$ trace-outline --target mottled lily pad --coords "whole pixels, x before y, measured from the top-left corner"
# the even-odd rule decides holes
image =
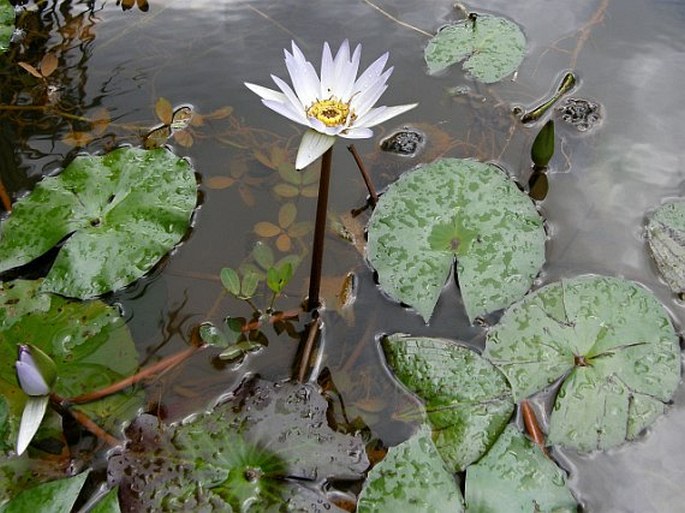
[[[663,278],[674,293],[681,295],[685,294],[685,201],[670,201],[656,209],[649,217],[646,229],[646,234],[650,251],[660,273]]]
[[[508,306],[523,296],[529,288],[544,262],[545,233],[543,222],[532,201],[496,166],[475,161],[459,159],[442,159],[402,175],[381,197],[368,225],[368,259],[377,272],[381,288],[394,299],[411,305],[428,321],[456,261],[456,272],[467,315],[472,322],[477,317]]]
[[[187,423],[165,428],[150,416],[140,417],[129,430],[129,442],[124,450],[109,459],[109,482],[120,485],[120,499],[125,510],[162,512],[173,511],[252,511],[277,512],[288,500],[289,511],[343,513],[330,502],[318,486],[326,479],[346,480],[360,479],[369,464],[361,438],[335,432],[328,427],[326,420],[327,404],[314,385],[290,383],[277,384],[253,379],[242,391],[234,401],[217,406],[211,413],[202,415]]]
[[[564,472],[542,453],[541,449],[533,444],[511,424],[503,433],[487,454],[479,462],[467,468],[465,491],[467,507],[467,513],[576,513],[578,506],[566,484]]]
[[[508,422],[514,407],[510,388],[504,377],[492,364],[472,350],[449,340],[397,334],[384,338],[383,347],[389,366],[398,379],[424,402],[428,420],[433,429],[433,439],[438,450],[450,469],[454,471],[460,471],[483,455],[492,444]]]
[[[18,281],[0,284],[0,393],[8,404],[7,426],[4,430],[7,438],[1,445],[14,446],[18,425],[27,396],[22,392],[17,381],[14,363],[17,357],[17,343],[32,344],[44,351],[54,360],[57,370],[57,379],[52,390],[63,397],[71,397],[106,386],[134,373],[138,366],[137,352],[123,319],[117,310],[100,301],[75,302],[56,295],[40,292],[40,281]],[[77,407],[93,418],[111,427],[138,407],[142,398],[134,392],[130,391]]]
[[[612,447],[634,438],[662,413],[679,383],[681,371],[679,340],[666,311],[649,292],[632,282],[616,278],[596,276],[584,276],[547,285],[510,308],[497,326],[489,332],[484,355],[502,370],[509,380],[517,402],[561,380],[550,420],[548,441],[586,451]]]
[[[15,203],[12,214],[2,225],[0,235],[0,272],[29,263],[64,240],[54,263],[43,284],[43,290],[79,298],[88,298],[121,288],[141,277],[178,243],[188,229],[192,212],[197,200],[197,184],[190,164],[164,149],[145,150],[127,147],[117,149],[103,156],[78,156],[58,175],[45,178],[26,196]]]
[[[485,83],[497,82],[515,71],[522,61],[526,50],[526,39],[519,26],[510,20],[496,16],[472,13],[468,18],[443,28],[431,39],[426,47],[424,56],[430,72],[434,73],[443,70],[453,64],[466,59],[462,67],[476,79]]]
[[[462,496],[452,473],[446,469],[444,463],[432,442],[430,429],[422,425],[420,430],[408,440],[395,447],[390,448],[385,458],[370,471],[360,495],[357,507],[357,513],[441,513],[445,512],[460,513],[464,511]]]

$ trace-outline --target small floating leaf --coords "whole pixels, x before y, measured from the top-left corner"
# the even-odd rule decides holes
[[[509,380],[517,402],[561,379],[550,421],[548,441],[586,451],[612,447],[634,438],[661,414],[680,381],[681,365],[678,338],[666,311],[649,292],[632,282],[616,278],[596,276],[584,276],[547,285],[510,308],[497,326],[489,332],[484,355],[502,370]]]
[[[492,512],[521,513],[546,512],[552,513],[576,513],[578,507],[575,500],[566,485],[564,472],[560,469],[512,425],[510,424],[482,460],[467,469],[465,491],[467,506],[467,513],[488,513]]]
[[[659,207],[649,217],[646,229],[646,234],[651,254],[661,275],[673,292],[680,295],[685,294],[685,201],[671,201]]]
[[[473,351],[448,340],[397,334],[384,338],[383,348],[390,367],[398,379],[412,392],[424,401],[428,420],[433,429],[433,439],[438,450],[450,469],[454,471],[461,471],[469,464],[481,457],[494,441],[509,420],[514,407],[510,389],[503,375],[489,362]]]
[[[526,39],[518,25],[505,18],[482,14],[474,15],[469,18],[443,28],[431,39],[426,47],[424,56],[430,72],[434,73],[440,71],[457,62],[466,59],[463,66],[474,78],[485,83],[497,82],[515,71],[523,60],[526,47]]]
[[[30,194],[16,202],[12,213],[2,225],[0,240],[0,272],[29,263],[66,238],[43,284],[43,290],[84,299],[124,287],[150,271],[170,249],[179,242],[189,227],[192,212],[197,200],[197,184],[190,164],[164,149],[146,150],[124,147],[102,156],[78,155],[59,175],[44,178]]]
[[[546,167],[551,159],[554,153],[555,140],[554,121],[550,119],[538,133],[532,145],[531,152],[531,158],[535,166],[542,168]]]
[[[46,483],[27,489],[21,492],[2,509],[2,513],[25,513],[29,511],[33,511],[43,513],[63,513],[71,511],[74,504],[88,475],[88,472],[84,472],[76,476]]]
[[[464,511],[461,493],[451,472],[446,469],[442,460],[431,439],[430,429],[423,427],[408,440],[395,447],[390,448],[385,458],[370,471],[359,497],[356,513],[385,513],[389,512],[406,513],[441,513],[445,512],[460,513]]]
[[[394,299],[411,305],[428,321],[456,261],[456,272],[467,315],[472,322],[477,317],[508,306],[525,295],[544,262],[545,233],[542,220],[531,200],[496,166],[475,161],[458,159],[442,159],[404,174],[381,196],[369,222],[367,252],[369,261],[377,272],[381,288]]]

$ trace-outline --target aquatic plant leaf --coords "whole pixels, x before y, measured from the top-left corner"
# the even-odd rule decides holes
[[[392,511],[406,513],[440,513],[447,512],[460,513],[464,511],[462,496],[452,473],[446,469],[444,463],[431,439],[431,433],[429,427],[423,426],[410,439],[395,447],[390,448],[385,458],[370,471],[358,500],[356,513],[384,513]]]
[[[7,0],[0,0],[0,52],[4,52],[8,50],[15,27],[16,14],[13,5]]]
[[[189,227],[192,212],[197,200],[197,187],[192,168],[187,161],[180,159],[165,149],[144,150],[137,148],[123,147],[102,156],[77,156],[59,175],[44,178],[30,194],[16,202],[12,213],[2,225],[0,237],[0,272],[25,264],[40,256],[64,239],[58,255],[43,284],[43,290],[84,299],[124,287],[150,271],[170,249],[179,242]]]
[[[116,487],[108,491],[97,503],[90,511],[90,513],[121,513],[121,510],[119,506],[118,495],[118,488]]]
[[[493,83],[502,79],[516,70],[522,61],[526,50],[526,39],[519,26],[510,20],[500,17],[482,14],[474,15],[442,29],[429,41],[425,49],[424,57],[429,69],[430,73],[438,72],[457,62],[466,59],[462,67],[480,82]]]
[[[657,208],[649,217],[646,228],[646,236],[651,254],[662,277],[674,293],[679,294],[685,293],[685,201],[670,201]]]
[[[377,270],[380,287],[394,299],[411,305],[428,321],[451,271],[456,257],[456,272],[467,315],[472,322],[477,317],[508,306],[522,297],[529,288],[544,262],[545,233],[542,220],[531,200],[496,166],[475,161],[458,159],[442,159],[402,175],[382,196],[369,221],[367,252],[369,262]]]
[[[5,443],[14,446],[20,419],[27,397],[20,389],[14,365],[17,355],[17,341],[37,346],[55,361],[57,377],[52,390],[63,397],[71,397],[109,385],[135,372],[138,366],[136,349],[123,319],[117,310],[100,301],[77,302],[68,300],[60,296],[41,292],[40,281],[19,280],[0,284],[0,393],[7,402],[9,415]],[[129,390],[92,403],[75,406],[106,427],[118,426],[118,422],[134,412],[142,401],[141,395]]]
[[[515,399],[519,401],[561,380],[550,420],[548,441],[585,451],[612,447],[634,438],[661,414],[680,381],[681,366],[678,338],[666,311],[650,293],[633,282],[616,278],[597,276],[582,276],[548,285],[531,294],[509,309],[498,324],[488,334],[484,355],[502,370],[511,384]]]
[[[87,471],[75,476],[38,485],[22,491],[8,503],[4,507],[1,513],[25,513],[28,511],[36,511],[42,513],[63,513],[71,511],[74,504],[88,475]]]
[[[433,440],[438,450],[450,469],[457,472],[482,456],[492,444],[510,419],[514,406],[510,388],[502,374],[489,362],[473,351],[450,340],[394,334],[385,338],[382,344],[389,366],[398,379],[424,402],[428,421],[433,429]]]
[[[509,425],[484,457],[466,470],[465,493],[468,513],[483,513],[496,512],[519,513],[545,512],[554,513],[576,513],[578,507],[567,485],[564,472],[536,446],[513,426]]]
[[[554,154],[555,138],[554,122],[551,118],[538,133],[532,145],[531,152],[531,158],[535,166],[541,168],[546,167]]]
[[[278,511],[284,500],[297,496],[300,505],[296,511],[342,511],[327,500],[315,482],[325,479],[360,479],[368,465],[363,442],[359,437],[337,433],[329,428],[326,421],[327,403],[313,384],[284,383],[278,384],[256,379],[243,386],[232,402],[216,406],[212,412],[198,417],[187,423],[163,429],[153,417],[141,416],[128,431],[129,441],[125,449],[109,458],[109,484],[119,484],[121,501],[125,510],[138,511]]]

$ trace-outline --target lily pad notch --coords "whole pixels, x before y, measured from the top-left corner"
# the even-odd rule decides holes
[[[13,212],[0,228],[0,273],[29,263],[62,242],[57,256],[42,286],[42,290],[82,299],[89,298],[122,288],[145,275],[181,240],[189,228],[191,216],[197,202],[197,185],[191,164],[163,148],[150,150],[128,147],[123,147],[101,156],[82,155],[77,157],[58,175],[44,178],[29,194],[15,203]]]
[[[543,221],[531,199],[497,166],[472,160],[447,158],[418,168],[401,176],[381,197],[368,225],[367,259],[377,272],[380,288],[393,299],[413,307],[428,322],[456,261],[456,273],[466,312],[471,322],[479,317],[506,307],[518,300],[528,291],[544,263],[546,235]]]

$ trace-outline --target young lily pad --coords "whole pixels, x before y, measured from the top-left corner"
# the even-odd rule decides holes
[[[468,317],[472,321],[477,317],[508,306],[523,296],[529,288],[544,262],[545,234],[543,223],[531,200],[496,166],[475,161],[459,159],[442,159],[401,176],[381,197],[369,222],[367,251],[369,261],[377,272],[381,288],[394,299],[411,305],[428,321],[456,260],[458,281]]]
[[[164,149],[145,150],[127,147],[117,149],[103,156],[78,156],[59,175],[43,179],[30,194],[15,203],[12,214],[3,224],[0,236],[0,272],[29,263],[65,239],[43,285],[43,290],[79,298],[88,298],[121,288],[143,276],[171,249],[179,242],[189,227],[190,218],[197,199],[197,184],[190,164]]]
[[[417,513],[440,513],[447,512],[460,513],[464,511],[462,496],[452,473],[446,469],[444,463],[431,439],[430,429],[422,425],[420,430],[408,440],[395,447],[390,448],[385,458],[370,471],[358,500],[356,513],[384,513],[388,512]]]
[[[0,0],[0,53],[8,50],[15,28],[15,22],[16,16],[14,8],[8,0]]]
[[[465,489],[467,513],[492,513],[496,512],[519,513],[576,513],[578,509],[576,502],[566,484],[564,472],[545,456],[542,451],[518,431],[514,426],[510,424],[482,460],[467,469]]]
[[[457,62],[466,59],[462,67],[476,79],[485,83],[497,82],[515,71],[522,61],[526,50],[526,39],[519,26],[510,20],[496,16],[472,13],[469,18],[443,28],[429,41],[424,54],[425,60],[431,73],[440,71]]]
[[[650,215],[646,228],[646,234],[651,254],[661,275],[674,293],[682,295],[685,293],[685,201],[671,201],[661,206]]]
[[[190,422],[164,429],[150,416],[139,418],[129,432],[129,442],[125,450],[109,459],[109,482],[120,485],[122,505],[129,511],[279,511],[285,500],[295,501],[293,511],[316,512],[343,512],[328,500],[315,484],[326,479],[359,479],[369,465],[361,438],[331,431],[326,422],[327,403],[312,384],[289,383],[277,384],[253,379],[235,401],[217,406],[211,413],[200,416]]]
[[[84,472],[76,476],[49,482],[24,490],[3,507],[2,513],[25,513],[29,511],[34,511],[42,513],[66,513],[71,511],[74,504],[88,475],[88,472]]]
[[[433,429],[433,439],[438,450],[450,469],[458,472],[483,455],[495,440],[509,420],[514,408],[510,387],[501,373],[489,362],[473,351],[449,340],[396,334],[383,339],[383,348],[390,367],[397,378],[412,392],[424,401],[428,420]]]
[[[138,366],[137,352],[124,321],[116,310],[100,301],[74,302],[53,294],[40,292],[40,281],[17,281],[0,284],[0,393],[7,402],[9,416],[5,442],[13,446],[22,413],[27,397],[21,390],[18,383],[14,364],[17,358],[17,343],[33,344],[49,355],[55,362],[57,370],[57,379],[53,387],[54,392],[64,397],[71,397],[100,388],[120,380],[136,371]],[[107,423],[116,425],[117,419],[125,418],[129,409],[135,410],[142,399],[132,391],[76,407],[96,419],[108,419]]]
[[[484,354],[507,375],[517,402],[561,379],[561,383],[551,415],[548,441],[585,451],[608,448],[634,438],[661,413],[680,381],[681,365],[678,337],[665,310],[649,292],[632,282],[616,278],[596,276],[584,276],[547,285],[510,308],[497,326],[489,332]]]

